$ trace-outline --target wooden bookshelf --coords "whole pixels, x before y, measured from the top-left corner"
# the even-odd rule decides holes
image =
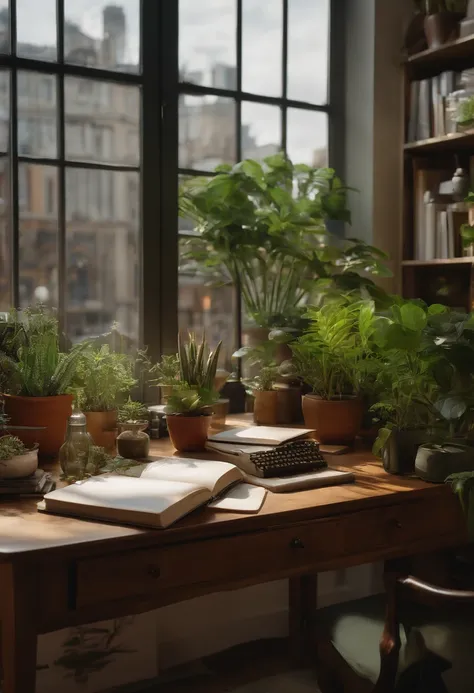
[[[459,71],[473,66],[474,44],[474,35],[473,35],[445,44],[438,48],[425,50],[409,57],[405,60],[405,65],[409,73],[410,79],[421,79],[433,76],[446,69],[451,69]]]
[[[439,237],[446,238],[446,231],[439,231],[438,215],[430,228],[436,230],[428,236],[436,246],[436,253],[428,253],[427,236],[420,236],[420,228],[428,229],[427,218],[423,216],[423,191],[432,190],[433,175],[442,175],[440,182],[449,180],[459,166],[474,175],[474,127],[466,131],[429,137],[407,142],[410,120],[413,113],[410,103],[413,81],[430,80],[425,96],[429,93],[431,120],[431,133],[437,133],[446,127],[446,118],[439,120],[439,106],[433,116],[434,85],[441,84],[442,80],[436,81],[438,75],[474,68],[474,35],[445,44],[437,49],[429,49],[409,57],[403,63],[405,102],[405,142],[403,146],[404,168],[404,214],[401,253],[401,271],[403,294],[408,298],[421,298],[429,303],[444,303],[452,307],[472,310],[474,305],[474,257],[451,257],[447,259],[415,259],[424,256],[431,257],[439,252]],[[462,250],[459,234],[459,227],[455,227],[453,244],[453,225],[448,232],[449,244],[455,255],[462,256]],[[427,112],[426,99],[422,100],[421,88],[416,102],[422,105],[416,115],[420,117]],[[416,121],[417,127],[411,131],[426,132],[428,121],[423,117],[424,128]],[[455,81],[448,75],[449,80],[448,85]],[[420,224],[419,218],[424,219],[425,224]],[[474,179],[470,187],[474,190]],[[461,220],[464,213],[460,212]]]

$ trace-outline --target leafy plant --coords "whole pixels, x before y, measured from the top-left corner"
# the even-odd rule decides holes
[[[10,435],[7,435],[0,437],[0,461],[5,461],[9,460],[18,455],[21,455],[27,452],[27,449],[21,441],[17,437]]]
[[[179,365],[178,378],[167,382],[171,387],[171,393],[168,397],[166,411],[171,414],[201,415],[207,412],[207,408],[218,401],[219,395],[214,389],[214,384],[221,345],[220,341],[214,351],[210,350],[205,340],[198,344],[194,335],[190,334],[187,341],[183,341],[180,335],[178,335],[178,353],[176,357]]]
[[[212,179],[194,178],[183,183],[180,190],[180,214],[195,222],[201,243],[195,238],[189,240],[187,257],[206,267],[211,277],[219,276],[223,283],[233,283],[239,285],[248,314],[261,326],[277,326],[277,317],[297,314],[315,293],[327,290],[327,286],[316,286],[315,281],[322,278],[332,287],[336,286],[378,292],[373,282],[359,273],[363,272],[387,276],[391,275],[382,261],[387,258],[381,251],[355,239],[339,241],[328,232],[326,222],[330,220],[350,221],[350,213],[347,207],[347,189],[332,169],[316,169],[302,164],[295,165],[281,153],[265,159],[263,165],[254,160],[245,160],[233,167],[226,165],[216,168],[217,174]]]
[[[162,386],[172,386],[179,380],[180,372],[180,365],[179,358],[177,354],[171,355],[163,355],[160,362],[150,366],[148,371],[151,378],[150,383]]]
[[[258,374],[251,378],[243,379],[250,393],[254,391],[272,391],[280,373],[280,369],[276,362],[276,352],[278,345],[277,339],[273,340],[268,339],[260,345],[253,347],[241,347],[238,351],[233,354],[233,358],[246,359],[250,367],[258,367]],[[284,337],[286,332],[281,331]]]
[[[456,119],[456,123],[465,127],[467,127],[474,124],[474,97],[470,97],[465,99],[460,100],[457,109]]]
[[[350,395],[362,395],[373,387],[377,370],[380,365],[372,346],[372,337],[375,329],[374,306],[372,301],[351,302],[347,299],[340,299],[339,302],[332,302],[323,306],[319,309],[310,308],[307,313],[310,323],[307,332],[291,346],[295,371],[298,376],[312,388],[313,392],[326,399],[332,399]]]
[[[118,421],[122,423],[135,423],[141,421],[147,421],[149,414],[147,407],[140,402],[136,401],[132,401],[130,397],[124,404],[120,406],[118,413]]]
[[[71,386],[77,371],[79,361],[88,348],[87,342],[77,345],[67,353],[61,353],[59,346],[59,328],[57,319],[52,315],[47,313],[44,307],[27,308],[21,315],[15,311],[11,312],[6,323],[8,327],[2,326],[3,342],[3,349],[0,353],[0,370],[3,389],[11,394],[34,397],[54,396],[66,393]]]
[[[474,540],[474,472],[470,471],[450,475],[445,482],[450,484],[453,491],[458,497],[465,517],[467,522],[468,532],[470,540]]]
[[[117,408],[122,394],[128,394],[136,382],[133,373],[133,363],[128,355],[111,351],[109,345],[103,345],[98,349],[90,349],[81,354],[78,364],[76,378],[74,383],[78,390],[78,399],[79,407],[85,411],[109,411]]]

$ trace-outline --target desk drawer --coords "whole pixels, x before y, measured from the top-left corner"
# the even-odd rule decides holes
[[[272,579],[310,569],[316,558],[321,561],[332,559],[336,545],[340,552],[343,524],[337,518],[301,525],[292,529],[274,530],[153,549],[144,549],[81,560],[77,565],[77,581],[76,604],[78,608],[104,602],[150,595],[163,590],[209,583],[222,585],[257,577]]]
[[[196,588],[201,585],[216,585],[217,589],[246,580],[263,581],[321,569],[330,569],[332,561],[335,565],[362,563],[392,555],[408,555],[411,549],[424,541],[440,539],[440,546],[443,535],[455,533],[457,526],[462,537],[463,521],[455,498],[452,503],[431,502],[425,499],[340,515],[288,528],[276,529],[224,538],[198,541],[154,549],[133,550],[77,561],[76,608],[124,599],[150,597],[178,588]]]

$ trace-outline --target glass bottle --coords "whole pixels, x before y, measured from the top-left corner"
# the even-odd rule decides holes
[[[74,405],[73,411],[68,420],[67,431],[65,441],[59,451],[59,462],[63,473],[66,477],[77,480],[81,480],[85,477],[91,449],[92,441],[87,431],[87,424],[85,415]]]

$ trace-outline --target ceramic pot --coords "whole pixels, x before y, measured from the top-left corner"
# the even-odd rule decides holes
[[[37,443],[32,449],[20,455],[15,456],[8,460],[4,460],[0,461],[0,479],[13,479],[26,478],[34,474],[38,467],[38,447]]]
[[[415,461],[419,446],[428,442],[429,436],[426,430],[422,429],[408,430],[399,430],[393,429],[386,444],[382,449],[381,454],[384,468],[388,473],[400,475],[413,473],[415,469]]]
[[[186,416],[179,414],[167,414],[167,423],[169,435],[172,443],[178,452],[183,452],[204,451],[210,425],[211,421],[211,415]]]
[[[470,471],[474,471],[474,449],[471,447],[452,443],[448,443],[443,445],[421,445],[418,449],[415,462],[415,472],[417,476],[426,481],[437,483],[443,483],[450,474],[460,473]]]
[[[41,430],[18,430],[13,433],[30,449],[38,442],[40,455],[53,456],[57,454],[65,438],[68,418],[72,412],[73,395],[62,395],[46,397],[23,397],[4,394],[5,413],[9,419],[10,426],[22,426],[45,427]]]
[[[253,416],[255,424],[273,426],[277,425],[278,421],[278,393],[275,389],[271,391],[254,391],[254,405]]]
[[[87,423],[87,430],[96,446],[103,447],[107,452],[112,453],[115,449],[117,434],[117,410],[109,411],[93,411],[85,412]]]
[[[426,16],[424,22],[424,28],[427,41],[429,48],[437,48],[446,43],[457,38],[459,34],[459,25],[460,15],[449,12],[442,12]]]
[[[120,432],[117,438],[117,450],[119,455],[127,459],[143,459],[148,457],[150,445],[150,438],[148,434],[143,431],[149,426],[147,421],[134,423],[120,423],[119,428]]]
[[[291,424],[301,422],[303,418],[302,409],[301,387],[279,387],[277,384],[276,389],[278,396],[278,415],[277,413],[278,424]]]
[[[220,399],[217,403],[213,405],[212,410],[213,411],[212,416],[210,427],[215,430],[224,430],[226,423],[226,418],[229,412],[229,399]]]
[[[352,444],[360,429],[363,416],[363,402],[360,398],[352,397],[330,400],[326,400],[314,394],[303,395],[303,411],[305,426],[316,431],[316,439],[322,444]]]

